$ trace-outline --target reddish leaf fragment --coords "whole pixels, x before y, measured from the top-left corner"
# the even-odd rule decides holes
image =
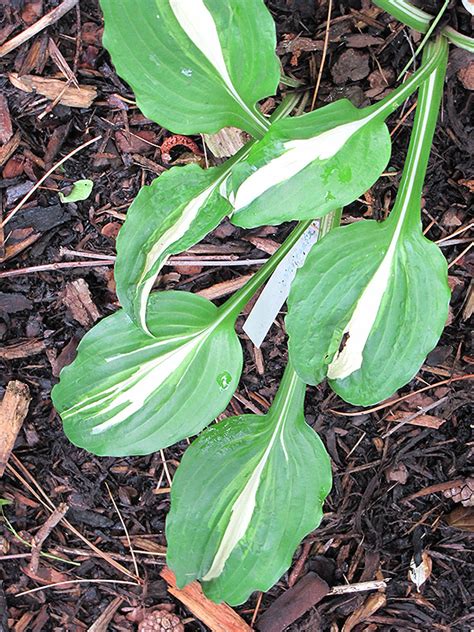
[[[161,153],[163,161],[167,162],[171,161],[171,157],[170,152],[172,148],[179,146],[185,147],[189,149],[192,153],[198,156],[202,156],[203,155],[201,151],[197,145],[193,140],[186,136],[180,135],[174,135],[169,137],[162,143],[161,148]]]

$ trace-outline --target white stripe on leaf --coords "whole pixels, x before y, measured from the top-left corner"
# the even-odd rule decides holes
[[[169,0],[171,8],[178,22],[188,37],[219,73],[229,93],[250,116],[261,126],[261,123],[252,111],[244,102],[234,86],[227,67],[217,29],[214,19],[203,0]]]
[[[99,434],[126,420],[141,409],[152,395],[178,370],[186,363],[190,361],[211,330],[206,329],[178,347],[142,364],[133,374],[96,395],[86,398],[69,409],[63,412],[62,417],[66,420],[69,416],[82,415],[92,409],[89,419],[110,414],[108,419],[90,429],[91,434]],[[120,359],[123,355],[117,355],[114,359]]]
[[[383,297],[389,286],[396,252],[404,220],[411,202],[411,196],[416,181],[417,173],[416,169],[411,169],[397,223],[388,248],[380,265],[359,298],[354,311],[342,334],[348,336],[344,347],[335,356],[328,368],[327,376],[331,379],[344,379],[362,367],[363,352],[380,310]],[[428,99],[432,94],[436,81],[436,73],[432,73],[428,81]],[[417,164],[423,148],[422,143],[418,143],[416,153],[413,159],[413,164]],[[430,113],[427,107],[425,114],[425,119],[421,123],[421,129],[425,128],[429,121]]]
[[[256,498],[264,470],[275,442],[279,435],[280,443],[287,463],[288,461],[288,453],[283,439],[284,426],[291,401],[291,396],[288,397],[281,409],[268,445],[245,486],[232,507],[230,519],[210,568],[202,578],[203,581],[209,581],[218,577],[222,574],[227,561],[240,540],[244,537],[251,522],[256,506]],[[288,392],[292,392],[291,387]],[[297,380],[296,376],[292,379]]]
[[[184,236],[197,216],[221,181],[221,179],[219,179],[188,203],[184,207],[179,218],[159,239],[152,247],[147,254],[144,268],[141,276],[137,283],[140,294],[140,299],[139,318],[141,326],[147,333],[150,333],[146,324],[146,310],[148,298],[156,278],[162,266],[160,266],[150,278],[146,278],[155,264],[167,249]]]
[[[340,125],[308,139],[298,139],[284,142],[284,153],[273,159],[250,175],[240,186],[235,195],[235,199],[230,199],[236,212],[250,204],[264,193],[273,187],[293,177],[313,162],[317,160],[326,160],[332,158],[346,143],[351,137],[371,119],[372,115],[365,118]]]

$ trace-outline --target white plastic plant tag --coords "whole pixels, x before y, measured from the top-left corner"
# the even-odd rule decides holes
[[[467,11],[472,15],[474,15],[474,4],[473,0],[462,0],[462,3]]]
[[[291,284],[296,274],[297,269],[303,265],[307,255],[318,239],[319,231],[319,221],[317,220],[310,226],[295,245],[277,267],[267,283],[244,324],[243,329],[255,346],[259,348],[277,315],[289,295]]]

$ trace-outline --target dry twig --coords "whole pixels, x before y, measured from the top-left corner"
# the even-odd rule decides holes
[[[52,10],[25,30],[0,46],[0,58],[8,54],[46,28],[47,28],[56,22],[79,2],[79,0],[64,0],[60,5]]]

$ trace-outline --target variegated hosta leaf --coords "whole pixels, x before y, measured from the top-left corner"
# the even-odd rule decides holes
[[[331,231],[309,254],[304,265],[297,274],[290,293],[286,323],[289,336],[289,353],[298,374],[308,383],[319,383],[327,374],[332,388],[344,399],[353,404],[367,406],[383,400],[414,377],[427,355],[436,345],[447,319],[450,293],[447,281],[447,264],[439,248],[422,235],[420,218],[421,196],[442,92],[448,51],[444,48],[440,62],[420,90],[414,125],[399,191],[394,208],[388,220],[380,224],[373,221],[363,221]]]
[[[228,172],[223,166],[204,170],[195,164],[182,167],[174,167],[154,180],[151,185],[143,187],[128,210],[126,220],[119,234],[117,242],[117,258],[114,270],[118,296],[123,307],[135,323],[147,331],[146,318],[147,300],[156,277],[169,255],[181,252],[198,242],[217,226],[230,209],[229,203],[219,194],[219,189]]]
[[[174,572],[181,587],[196,578],[201,580],[205,592],[211,599],[236,605],[244,602],[253,591],[269,589],[290,566],[293,553],[302,538],[319,525],[322,517],[322,505],[331,487],[331,471],[329,458],[319,437],[305,422],[303,411],[305,387],[292,370],[287,370],[274,403],[267,415],[248,415],[229,418],[208,429],[188,448],[174,477],[171,495],[171,510],[167,520],[168,563]]]
[[[412,77],[375,106],[359,110],[346,100],[342,100],[305,115],[276,122],[261,140],[254,146],[245,160],[235,167],[228,192],[229,198],[234,208],[233,224],[248,228],[268,224],[278,224],[287,220],[316,218],[352,202],[376,181],[389,160],[391,148],[390,138],[384,122],[385,118],[398,107],[446,57],[447,43],[442,38],[430,48],[421,67]]]
[[[147,335],[132,323],[123,310],[106,318],[89,331],[80,343],[76,360],[61,372],[60,383],[54,387],[52,394],[53,402],[63,421],[65,433],[73,443],[95,454],[112,456],[149,454],[199,432],[225,409],[239,381],[242,365],[242,350],[231,319],[223,320],[215,306],[203,298],[187,292],[159,292],[150,297],[148,322],[153,338]]]
[[[215,132],[224,126],[236,126],[259,138],[269,126],[255,107],[256,102],[276,92],[280,74],[279,63],[275,53],[276,40],[274,23],[262,0],[121,0],[101,0],[105,24],[104,43],[118,72],[133,88],[139,107],[147,117],[176,133],[190,134]]]
[[[391,147],[390,137],[384,121],[354,107],[348,100],[341,100],[308,114],[274,123],[265,137],[254,146],[247,157],[235,167],[230,185],[233,191],[228,196],[234,208],[232,223],[247,228],[269,224],[276,224],[295,219],[311,219],[352,202],[375,182],[387,164],[390,157]]]
[[[345,400],[353,404],[367,406],[385,399],[410,380],[418,371],[426,356],[436,345],[446,321],[450,294],[447,282],[447,263],[438,247],[424,238],[419,230],[397,235],[392,222],[363,221],[333,230],[308,255],[305,265],[297,274],[290,293],[286,323],[289,339],[289,351],[297,372],[307,383],[318,384],[328,375],[332,388]]]

